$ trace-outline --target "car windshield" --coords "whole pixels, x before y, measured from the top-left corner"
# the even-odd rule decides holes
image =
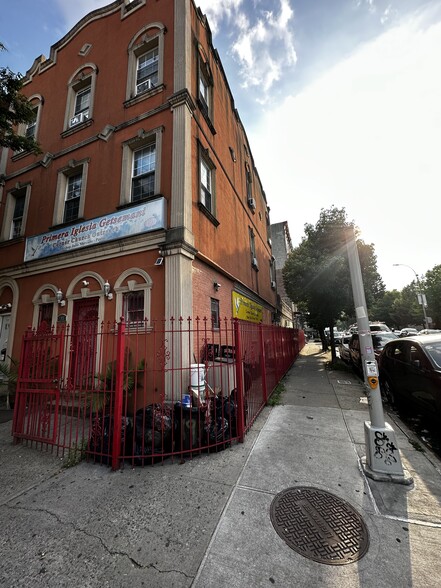
[[[388,325],[380,324],[371,325],[373,324],[370,325],[370,330],[373,331],[390,331],[390,329],[386,326]]]
[[[394,333],[390,333],[389,332],[385,333],[377,333],[372,336],[373,342],[375,348],[383,347],[385,344],[391,340],[397,339],[397,337]]]
[[[438,342],[432,343],[424,346],[425,349],[427,353],[433,361],[437,368],[441,370],[441,340]]]

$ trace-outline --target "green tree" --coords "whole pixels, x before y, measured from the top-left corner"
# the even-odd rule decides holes
[[[31,137],[21,136],[16,133],[17,125],[22,124],[31,124],[35,119],[35,112],[32,106],[24,95],[19,92],[23,86],[23,78],[20,74],[12,72],[8,67],[0,67],[0,147],[5,147],[10,148],[15,151],[28,151],[37,154],[42,152],[37,142]],[[5,50],[4,46],[0,41],[0,51]]]
[[[399,304],[401,300],[401,293],[397,290],[383,292],[385,293],[379,296],[374,300],[372,305],[369,309],[370,316],[375,317],[375,320],[379,320],[386,323],[390,327],[394,329],[401,328],[402,323],[400,315],[397,311],[397,304]]]
[[[305,234],[299,246],[289,255],[283,270],[284,283],[288,296],[294,301],[301,304],[309,312],[308,323],[313,327],[319,330],[324,350],[328,348],[324,333],[325,326],[331,328],[331,349],[333,362],[335,359],[335,350],[332,331],[335,324],[345,313],[348,317],[354,315],[353,295],[346,248],[345,233],[356,229],[354,223],[347,220],[345,208],[332,207],[328,210],[322,209],[317,225],[305,224]],[[366,244],[360,239],[356,239],[368,307],[378,297],[384,295],[385,289],[377,270],[374,246]]]
[[[435,328],[441,328],[441,265],[437,265],[427,272],[423,281],[424,287],[424,291],[426,295],[428,307],[428,314],[432,319],[432,326]]]

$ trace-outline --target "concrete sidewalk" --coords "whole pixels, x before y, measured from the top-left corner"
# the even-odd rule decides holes
[[[278,586],[287,587],[409,587],[434,588],[441,585],[441,463],[433,454],[416,450],[415,438],[398,422],[390,422],[395,431],[404,466],[415,480],[413,486],[371,481],[364,476],[359,459],[365,455],[363,423],[369,416],[363,384],[349,373],[324,370],[327,357],[318,345],[308,344],[286,378],[282,405],[273,409],[257,440],[220,521],[193,586],[200,588],[209,586],[252,587]],[[275,531],[270,519],[270,507],[275,496],[286,488],[311,486],[333,494],[355,507],[368,527],[370,541],[367,553],[357,562],[345,565],[329,565],[313,561],[293,551]]]
[[[327,355],[321,353],[318,344],[308,344],[285,378],[281,405],[264,409],[244,442],[221,452],[178,463],[111,472],[108,468],[86,463],[64,470],[60,458],[11,443],[10,423],[0,424],[0,585],[8,587],[142,587],[249,588],[273,586],[380,587],[438,587],[441,583],[441,463],[430,451],[420,452],[412,434],[399,422],[386,418],[393,426],[404,465],[415,480],[411,487],[365,479],[359,460],[365,454],[363,424],[369,417],[363,385],[350,374],[325,370]],[[366,555],[354,563],[336,565],[320,564],[296,552],[277,534],[270,517],[271,503],[279,493],[289,488],[306,486],[331,493],[357,510],[370,534]]]

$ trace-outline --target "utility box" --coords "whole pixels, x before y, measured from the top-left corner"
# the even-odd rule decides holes
[[[227,397],[231,394],[232,390],[236,388],[236,363],[234,359],[217,357],[213,362],[208,365],[207,370],[207,382],[217,395],[221,391],[223,397]]]

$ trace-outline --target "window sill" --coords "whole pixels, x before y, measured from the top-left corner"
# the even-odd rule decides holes
[[[156,194],[138,200],[134,202],[135,201],[126,202],[117,206],[116,207],[117,210],[121,210],[137,206],[144,203],[162,198],[164,198],[163,194],[159,193],[160,194]]]
[[[67,227],[72,226],[76,224],[81,223],[85,221],[85,217],[80,217],[76,219],[68,222],[63,223],[59,223],[51,226],[49,228],[50,231],[54,230],[58,230]]]
[[[124,108],[128,108],[136,104],[157,94],[161,92],[165,89],[165,84],[158,84],[158,85],[140,94],[130,98],[123,103]]]
[[[22,150],[24,151],[15,152],[11,159],[14,162],[23,158],[27,156],[32,154],[32,151],[28,150]]]
[[[215,227],[219,226],[220,223],[212,213],[200,202],[199,201],[198,206],[199,210],[212,222]]]
[[[24,236],[20,236],[18,237],[5,239],[5,240],[0,241],[0,249],[1,247],[5,247],[26,241]]]
[[[88,127],[92,125],[94,121],[93,122],[93,118],[89,118],[87,121],[80,123],[69,128],[65,130],[61,133],[61,137],[64,138],[69,136],[75,133],[76,132]]]

